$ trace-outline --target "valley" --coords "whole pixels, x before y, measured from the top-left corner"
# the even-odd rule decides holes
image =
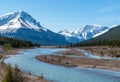
[[[19,51],[22,52],[17,55],[9,58],[5,59],[4,63],[5,62],[7,65],[10,61],[11,65],[15,65],[15,64],[19,65],[19,69],[24,72],[37,76],[40,76],[41,74],[42,73],[45,79],[52,81],[58,82],[56,81],[65,82],[73,82],[73,81],[77,82],[82,81],[86,81],[85,79],[88,79],[87,81],[90,82],[98,82],[99,79],[99,82],[118,82],[120,81],[119,66],[120,65],[118,65],[120,61],[118,60],[114,60],[107,58],[109,59],[102,59],[90,58],[85,56],[86,57],[82,57],[84,56],[83,52],[82,53],[78,51],[77,50],[80,50],[76,48],[71,50],[73,50],[74,51],[69,50],[72,51],[68,53],[68,50],[70,49],[60,48],[33,48],[35,49],[30,49]],[[65,55],[61,56],[60,53],[63,53],[68,55]],[[36,60],[35,57],[40,60],[42,61],[40,61]],[[115,71],[110,71],[110,70],[114,70]],[[94,79],[96,76],[96,80]],[[89,79],[87,77],[89,76]],[[40,69],[35,69],[38,68]],[[77,52],[76,54],[76,50]],[[44,61],[45,60],[47,61]],[[62,78],[59,78],[60,77]],[[105,79],[102,79],[103,78]]]
[[[88,24],[80,26],[78,30],[72,31],[62,30],[58,32],[54,32],[44,27],[35,19],[29,14],[27,12],[23,11],[16,11],[18,12],[14,12],[6,14],[0,17],[0,59],[0,70],[0,82],[8,82],[7,71],[8,73],[10,72],[6,69],[11,65],[11,70],[13,74],[9,75],[14,77],[12,79],[16,81],[14,71],[16,69],[15,66],[18,65],[18,72],[24,80],[19,77],[17,77],[20,82],[87,82],[120,82],[120,64],[119,66],[120,60],[120,27],[119,25],[115,26],[97,25],[93,24]]]
[[[120,21],[120,0],[28,0],[0,0],[0,11],[0,82],[120,82]]]

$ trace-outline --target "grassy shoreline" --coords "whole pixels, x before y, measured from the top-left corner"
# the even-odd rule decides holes
[[[119,66],[120,60],[112,60],[104,59],[100,59],[86,58],[68,57],[69,55],[76,56],[83,56],[83,53],[79,51],[78,53],[77,48],[71,48],[71,49],[66,51],[60,52],[57,53],[59,54],[63,54],[63,56],[56,56],[53,54],[54,55],[50,55],[44,56],[46,55],[36,56],[36,58],[37,60],[48,63],[58,65],[69,67],[73,67],[86,68],[95,68],[104,69],[116,71],[120,71],[120,64]]]
[[[7,65],[3,62],[5,59],[15,55],[19,53],[18,51],[26,49],[28,49],[28,48],[16,49],[17,48],[10,50],[8,50],[4,53],[2,59],[1,57],[0,68],[0,82],[1,82],[4,76],[6,68],[7,68]],[[20,73],[24,78],[24,82],[49,82],[43,78],[36,76],[34,76],[30,74],[20,71]],[[30,49],[32,48],[29,48],[29,50]],[[12,70],[14,69],[13,67]]]

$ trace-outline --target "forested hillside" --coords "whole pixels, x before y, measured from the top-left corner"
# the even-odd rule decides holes
[[[88,40],[75,44],[70,44],[69,46],[73,47],[86,46],[109,46],[114,47],[115,46],[120,47],[120,25],[118,26],[117,26],[109,30],[109,31],[102,35],[92,39]]]
[[[36,45],[29,41],[22,40],[11,38],[6,37],[2,36],[0,36],[0,45],[1,45],[7,48],[11,47],[16,48],[21,48],[28,47],[32,47]]]

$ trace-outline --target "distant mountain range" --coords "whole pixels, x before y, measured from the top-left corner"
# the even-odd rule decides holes
[[[66,30],[65,30],[58,32],[60,34],[64,36],[68,42],[74,43],[86,40],[96,37],[103,34],[109,30],[110,28],[110,27],[98,25],[83,25],[85,26],[81,26],[79,30],[71,32],[70,32]]]
[[[68,43],[62,35],[55,33],[51,31],[46,28],[42,27],[39,22],[35,20],[32,16],[27,13],[23,11],[17,11],[19,12],[9,13],[5,15],[0,17],[0,35],[6,36],[8,37],[12,37],[25,40],[31,41],[38,44],[45,45],[63,45]]]
[[[36,43],[42,45],[64,45],[70,43],[74,43],[79,42],[93,38],[94,38],[103,34],[110,30],[111,28],[107,26],[95,25],[87,25],[81,26],[79,30],[71,32],[70,32],[66,30],[61,31],[57,33],[53,32],[48,29],[43,27],[44,26],[41,26],[40,22],[36,21],[33,17],[26,12],[24,11],[19,11],[17,12],[9,13],[4,15],[0,17],[0,35],[4,36],[11,37],[24,40],[33,41],[31,42]]]
[[[115,26],[115,27],[110,29],[110,30],[103,34],[99,36],[85,41],[81,42],[78,44],[74,44],[71,46],[78,46],[76,47],[81,46],[107,46],[116,47],[120,47],[120,24],[119,26]]]
[[[99,36],[89,40],[91,40],[91,41],[104,40],[120,40],[120,25],[117,26],[113,27],[115,28],[112,28],[107,32]]]

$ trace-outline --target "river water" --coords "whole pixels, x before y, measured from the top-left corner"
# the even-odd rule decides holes
[[[25,72],[30,73],[34,75],[39,76],[40,76],[42,72],[43,74],[45,78],[45,79],[52,80],[55,82],[120,82],[120,72],[111,71],[107,70],[98,69],[88,68],[78,68],[66,67],[55,65],[50,64],[42,62],[39,61],[35,59],[35,56],[39,55],[50,54],[55,53],[53,52],[62,51],[66,49],[62,49],[56,48],[57,49],[49,48],[34,48],[36,49],[32,49],[24,50],[20,51],[20,54],[14,56],[6,59],[4,62],[7,64],[11,63],[11,64],[13,67],[16,63],[19,67],[19,69]]]

